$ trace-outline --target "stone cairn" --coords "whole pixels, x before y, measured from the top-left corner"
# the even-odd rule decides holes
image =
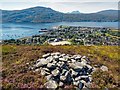
[[[44,75],[48,81],[43,85],[47,88],[55,88],[53,89],[60,88],[64,88],[66,84],[67,85],[72,85],[81,90],[81,89],[86,88],[90,88],[91,83],[92,79],[92,75],[91,75],[93,71],[94,71],[92,66],[90,66],[90,61],[86,56],[76,55],[62,54],[58,52],[54,53],[49,53],[42,56],[42,58],[37,60],[34,66],[35,71],[40,71],[42,76],[43,75]]]

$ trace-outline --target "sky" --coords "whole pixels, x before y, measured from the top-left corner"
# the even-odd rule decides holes
[[[118,1],[120,0],[19,0],[21,1],[15,0],[0,0],[0,9],[7,10],[19,10],[28,8],[38,6],[49,7],[57,11],[66,13],[69,12],[76,11],[80,11],[82,13],[92,13],[104,10],[113,9],[117,10],[118,8]]]

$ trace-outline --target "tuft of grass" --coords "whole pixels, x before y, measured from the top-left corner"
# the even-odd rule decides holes
[[[3,45],[2,48],[2,54],[5,55],[11,53],[15,53],[16,49],[16,47],[15,46],[7,45]]]

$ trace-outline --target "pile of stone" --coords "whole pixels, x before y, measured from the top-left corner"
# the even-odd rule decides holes
[[[43,85],[47,88],[54,88],[54,89],[62,87],[64,88],[65,85],[71,85],[75,86],[75,87],[80,89],[85,88],[89,88],[91,84],[92,78],[91,73],[92,75],[93,69],[92,65],[91,67],[90,65],[90,61],[86,56],[76,55],[62,54],[58,52],[54,53],[49,53],[42,56],[42,58],[37,60],[35,66],[34,64],[35,71],[40,71],[42,76],[43,75],[44,75],[48,81]]]

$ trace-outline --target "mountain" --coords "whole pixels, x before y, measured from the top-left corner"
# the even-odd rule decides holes
[[[78,11],[72,11],[71,14],[80,14],[80,12]]]
[[[82,14],[68,13],[70,14],[66,13],[62,13],[54,10],[50,8],[43,7],[37,6],[39,7],[34,7],[26,9],[20,10],[15,10],[9,11],[5,10],[1,10],[2,12],[2,20],[0,20],[0,21],[5,22],[17,22],[21,23],[25,22],[32,23],[38,23],[53,22],[60,22],[64,21],[73,22],[88,21],[102,21],[100,22],[104,21],[102,22],[107,21],[118,21],[118,16],[119,15],[115,14],[112,13],[117,12],[117,10],[111,10],[103,11],[95,13],[86,14],[80,13]],[[113,15],[109,15],[112,14],[114,14]]]
[[[97,13],[99,14],[107,16],[114,16],[112,17],[117,16],[118,16],[118,10],[103,10],[105,11],[101,11]]]

